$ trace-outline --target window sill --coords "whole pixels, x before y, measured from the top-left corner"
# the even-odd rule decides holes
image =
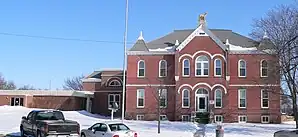
[[[246,76],[238,76],[238,78],[246,78]]]
[[[144,107],[138,106],[137,109],[144,109],[146,107],[142,106]]]
[[[268,107],[261,107],[261,109],[269,110],[268,109],[270,108]]]
[[[208,75],[195,75],[195,77],[203,77],[208,78],[210,76]]]
[[[187,107],[182,107],[182,109],[189,109],[191,107],[189,106]]]
[[[137,78],[138,78],[142,79],[146,77],[144,76],[137,76]]]
[[[190,75],[182,75],[182,77],[190,77]]]
[[[242,110],[246,110],[248,108],[244,107],[238,107],[238,109]]]
[[[268,76],[260,76],[260,78],[268,78]]]
[[[222,107],[214,107],[214,109],[222,109]]]
[[[222,77],[222,75],[214,75],[214,77]]]
[[[166,109],[168,107],[161,107],[160,105],[160,109]]]

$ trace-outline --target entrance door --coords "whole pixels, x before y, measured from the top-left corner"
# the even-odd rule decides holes
[[[196,94],[196,111],[199,112],[207,112],[208,110],[208,91],[205,89],[198,89],[197,93]]]

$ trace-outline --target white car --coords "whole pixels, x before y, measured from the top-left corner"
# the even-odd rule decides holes
[[[122,123],[110,122],[104,122],[100,123],[97,123],[87,129],[82,129],[81,132],[81,137],[138,137],[138,133],[130,129],[129,127]]]

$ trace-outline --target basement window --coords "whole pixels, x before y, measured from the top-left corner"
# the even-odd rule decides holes
[[[261,123],[269,123],[270,121],[269,116],[261,116]]]
[[[136,120],[144,120],[144,115],[137,115],[136,118]]]
[[[239,116],[238,117],[238,122],[241,123],[246,123],[247,121],[247,116],[243,115]]]
[[[217,123],[222,123],[223,121],[223,116],[221,115],[215,115],[214,117],[214,121]]]
[[[182,115],[182,122],[190,122],[190,115]]]
[[[168,120],[166,115],[160,115],[160,120],[163,121],[167,121]]]

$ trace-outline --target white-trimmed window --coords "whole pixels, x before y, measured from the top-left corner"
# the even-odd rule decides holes
[[[190,122],[191,121],[190,116],[191,115],[182,115],[182,122]]]
[[[222,74],[222,61],[219,59],[215,59],[214,62],[214,76],[221,76]]]
[[[144,60],[140,60],[138,63],[138,70],[137,74],[139,74],[136,76],[141,77],[145,77],[145,61]]]
[[[196,62],[195,66],[196,70],[195,76],[208,76],[209,74],[209,61],[208,57],[204,56],[199,56],[196,58]]]
[[[108,108],[112,108],[114,103],[117,103],[119,109],[120,107],[120,94],[109,94],[108,97]]]
[[[142,120],[140,121],[144,120],[144,115],[136,115],[136,120]]]
[[[242,115],[238,116],[238,122],[241,123],[246,123],[247,121],[247,116],[245,115]]]
[[[183,70],[182,68],[183,74],[182,72],[183,76],[190,76],[190,63],[189,59],[184,59],[183,62]]]
[[[144,108],[145,104],[145,90],[143,89],[137,89],[137,108]]]
[[[159,63],[159,77],[166,77],[167,75],[167,61],[165,60],[161,60]]]
[[[109,86],[114,86],[112,87],[116,86],[114,87],[118,86],[121,86],[121,82],[120,84],[119,80],[113,79],[115,80],[111,80],[109,83]]]
[[[261,123],[270,123],[270,116],[266,115],[268,116],[261,116]]]
[[[190,106],[190,91],[188,89],[184,89],[182,93],[182,108],[189,108]]]
[[[167,106],[167,89],[159,89],[160,103],[160,107],[162,108],[166,108]]]
[[[260,69],[261,77],[268,77],[268,64],[266,60],[262,60],[260,64],[261,65]]]
[[[238,92],[238,107],[241,108],[246,108],[246,89],[239,89]]]
[[[215,115],[214,118],[214,122],[218,123],[222,123],[223,121],[223,116],[221,115]]]
[[[269,92],[266,90],[262,89],[261,92],[261,108],[269,108]]]
[[[243,60],[239,60],[238,63],[238,77],[246,77],[246,62]]]
[[[167,121],[168,120],[166,115],[160,115],[160,120],[163,121]]]
[[[221,89],[216,89],[215,92],[215,102],[214,105],[215,103],[215,108],[222,108],[222,93]]]

